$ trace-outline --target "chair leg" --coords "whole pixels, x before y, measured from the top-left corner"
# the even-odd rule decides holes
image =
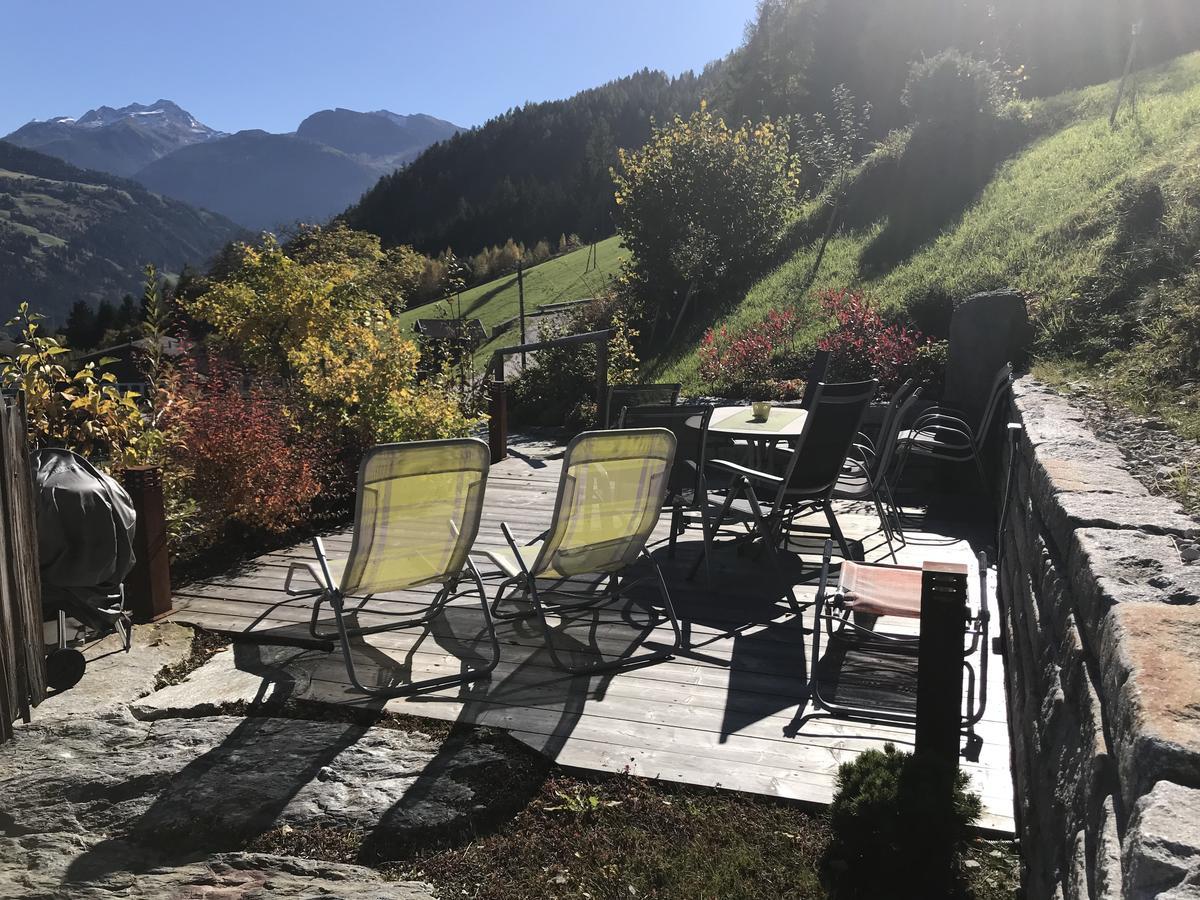
[[[678,651],[682,645],[682,630],[660,567],[643,547],[642,553],[652,567],[656,576],[665,611],[672,627],[674,638],[671,648],[641,654],[631,653],[622,655],[616,659],[589,666],[572,666],[562,659],[553,643],[553,632],[546,614],[547,610],[534,580],[530,580],[530,597],[542,626],[545,645],[555,665],[573,675],[590,675],[664,659]],[[613,595],[619,597],[619,589],[613,589]]]
[[[844,560],[852,560],[852,555],[851,550],[848,544],[837,520],[830,501],[826,501],[823,505],[824,511],[834,538],[837,542]]]
[[[480,679],[494,670],[500,659],[500,648],[482,580],[472,561],[468,559],[467,570],[474,584],[474,588],[479,598],[489,644],[492,650],[491,659],[484,667],[455,674],[436,677],[388,688],[370,688],[364,685],[358,675],[350,643],[351,634],[361,634],[368,630],[347,628],[345,620],[344,598],[337,590],[329,593],[328,600],[334,612],[338,638],[342,649],[347,675],[352,685],[359,691],[369,696],[385,698],[404,696],[467,683]],[[449,600],[456,596],[455,586],[446,585],[432,604],[431,609],[441,613]],[[425,623],[433,616],[426,616],[416,622]],[[409,622],[395,627],[414,624]]]
[[[668,541],[668,558],[675,558],[676,542],[678,535],[684,530],[681,526],[682,518],[682,508],[678,503],[672,507],[672,512],[669,536]]]
[[[892,534],[890,526],[888,522],[887,515],[880,500],[878,493],[873,491],[872,498],[875,504],[883,529],[893,563],[899,563],[893,542]]]
[[[750,505],[756,528],[761,533],[768,557],[780,581],[784,586],[789,605],[798,616],[803,610],[795,595],[793,586],[784,572],[777,545],[779,538],[774,522],[763,514],[760,504],[752,486],[747,483],[745,490]]]
[[[732,487],[727,493],[716,520],[710,527],[710,539],[706,542],[703,552],[703,559],[707,561],[709,551],[716,533],[724,523],[731,505],[740,493],[748,486],[748,482],[743,478],[736,483],[736,487]],[[694,579],[702,558],[697,558],[686,576],[686,580],[690,581]]]

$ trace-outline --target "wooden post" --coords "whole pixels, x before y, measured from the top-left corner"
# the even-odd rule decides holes
[[[503,359],[497,358],[498,377],[493,376],[489,382],[489,444],[491,452],[491,464],[499,463],[507,457],[507,413],[506,388],[503,376]]]
[[[923,567],[917,690],[916,733],[915,748],[917,753],[929,755],[957,768],[959,755],[962,705],[963,657],[965,627],[967,616],[967,589],[968,567],[960,564],[926,562]]]
[[[28,457],[24,399],[22,395],[14,399],[0,396],[0,743],[13,736],[11,724],[18,718],[29,721],[31,709],[43,700],[47,690],[43,638],[40,573],[33,489]]]
[[[517,276],[519,307],[520,344],[527,344],[524,289],[523,282],[523,266],[522,261],[518,258],[517,265]],[[521,353],[521,361],[522,373],[526,368],[526,354],[523,350]]]
[[[170,613],[172,604],[166,521],[163,496],[162,469],[151,466],[136,466],[125,469],[123,477],[124,486],[130,495],[136,512],[137,520],[134,543],[135,563],[126,580],[126,601],[134,623],[152,622]]]
[[[609,423],[608,396],[609,354],[607,335],[596,341],[597,351],[596,394],[597,398],[597,422],[599,428],[607,428]]]
[[[1134,61],[1136,53],[1137,40],[1141,29],[1141,20],[1132,24],[1129,50],[1122,76],[1119,82],[1117,92],[1109,119],[1109,128],[1115,127],[1118,112],[1125,93],[1126,86]]]

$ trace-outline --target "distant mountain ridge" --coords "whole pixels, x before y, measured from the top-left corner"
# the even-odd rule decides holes
[[[0,323],[6,320],[21,300],[29,300],[34,309],[61,321],[74,301],[119,300],[124,293],[139,293],[143,267],[151,262],[165,271],[178,272],[185,263],[201,268],[228,242],[245,236],[246,232],[227,218],[152,193],[133,181],[98,172],[83,170],[59,159],[0,141]]]
[[[222,133],[201,123],[175,103],[161,99],[149,105],[135,103],[119,108],[104,106],[89,110],[78,118],[63,116],[28,123],[4,138],[9,143],[57,157],[82,168],[88,168],[123,176],[133,175],[144,166],[182,147],[220,137]]]
[[[464,129],[447,121],[424,114],[402,115],[386,110],[359,112],[339,107],[314,113],[301,122],[296,132],[297,136],[320,142],[354,156],[376,167],[384,166],[388,171],[412,160],[430,145],[452,137]]]
[[[323,222],[354,202],[382,176],[412,161],[428,146],[463,131],[459,126],[426,114],[402,115],[386,110],[359,112],[342,108],[318,111],[302,121],[295,133],[274,134],[254,129],[227,135],[204,124],[172,101],[161,99],[149,105],[135,103],[119,108],[100,106],[77,118],[62,116],[26,124],[5,138],[14,144],[62,159],[77,166],[134,178],[152,190],[219,213],[250,229],[273,229],[297,222]]]

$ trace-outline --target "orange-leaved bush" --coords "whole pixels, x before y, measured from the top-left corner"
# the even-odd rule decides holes
[[[763,320],[747,327],[732,330],[726,326],[708,329],[701,341],[699,351],[699,371],[709,391],[729,395],[751,392],[756,396],[768,394],[778,396],[788,393],[787,385],[781,383],[780,356],[793,352],[800,323],[796,312],[789,310],[771,310]]]

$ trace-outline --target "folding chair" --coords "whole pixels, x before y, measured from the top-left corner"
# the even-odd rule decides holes
[[[677,538],[689,525],[684,513],[695,512],[699,515],[705,549],[711,549],[711,531],[708,493],[709,483],[706,468],[708,427],[714,408],[711,404],[686,404],[670,406],[639,406],[622,409],[620,428],[666,428],[675,435],[677,444],[668,484],[666,504],[672,507],[672,518],[667,555],[674,557]],[[716,489],[724,489],[723,481]]]
[[[662,572],[645,547],[660,518],[677,443],[673,434],[664,428],[615,430],[580,434],[567,446],[550,529],[525,546],[519,546],[506,522],[501,527],[512,551],[486,551],[506,577],[497,592],[492,611],[499,618],[515,618],[522,614],[502,615],[498,608],[508,589],[515,588],[529,602],[540,621],[547,648],[556,665],[574,674],[587,674],[664,658],[679,649],[682,638],[679,624]],[[638,655],[632,649],[616,658],[588,666],[573,666],[563,662],[555,648],[547,612],[560,614],[613,601],[650,577],[621,581],[621,576],[641,557],[649,563],[675,637],[670,648]],[[582,575],[607,575],[608,587],[604,592],[571,590],[567,582]],[[551,602],[552,596],[575,602]]]
[[[769,559],[783,581],[783,572],[779,557],[779,545],[786,541],[789,530],[805,530],[793,525],[793,520],[800,512],[819,511],[824,513],[832,533],[846,558],[850,558],[851,550],[839,526],[832,505],[832,497],[867,408],[876,392],[878,381],[873,381],[817,386],[800,436],[788,456],[787,466],[782,475],[756,470],[725,460],[713,460],[710,465],[731,474],[738,479],[727,494],[713,528],[714,533],[723,525],[733,510],[732,505],[740,494],[747,498],[754,530],[762,539]],[[755,489],[755,483],[774,493],[766,513]],[[785,583],[788,602],[797,613],[801,609],[790,583]],[[698,559],[689,576],[694,575],[699,563]]]
[[[855,443],[832,495],[834,499],[874,502],[892,558],[896,562],[896,555],[893,542],[894,534],[885,503],[891,505],[899,529],[900,516],[887,481],[887,474],[894,457],[897,435],[900,426],[920,398],[923,389],[917,387],[898,408],[895,401],[890,407],[881,429],[879,450],[869,444]],[[896,399],[903,395],[898,391]]]
[[[965,413],[949,407],[934,407],[922,413],[909,429],[901,431],[898,436],[899,461],[893,483],[898,484],[911,455],[953,462],[973,462],[982,487],[987,491],[987,481],[982,462],[982,454],[1004,394],[1010,387],[1012,379],[1012,364],[1008,363],[997,373],[979,422],[974,428],[964,420]]]
[[[473,681],[495,668],[500,651],[481,578],[468,553],[478,532],[489,465],[489,446],[479,439],[450,439],[375,446],[365,455],[359,470],[354,533],[348,559],[329,560],[319,537],[313,540],[316,562],[295,562],[289,567],[284,590],[291,596],[316,596],[310,628],[313,637],[324,640],[339,638],[351,684],[370,696],[393,697]],[[443,612],[449,602],[473,590],[478,595],[493,659],[483,667],[388,688],[367,688],[357,676],[349,639],[391,630],[426,626]],[[367,601],[377,594],[411,589],[424,585],[440,585],[423,615],[367,627],[347,627],[345,601],[352,597]],[[317,623],[321,607],[327,601],[334,612],[337,632],[319,632]],[[295,573],[305,571],[321,586],[315,591],[295,591],[292,584]],[[466,574],[472,583],[461,593],[458,586]]]
[[[829,642],[845,641],[883,651],[898,651],[914,654],[919,648],[919,635],[887,633],[874,629],[875,620],[883,616],[913,619],[920,619],[922,594],[922,568],[846,561],[841,564],[837,582],[830,595],[828,585],[833,541],[826,541],[814,610],[813,635],[809,697],[815,709],[846,718],[915,725],[915,713],[858,706],[837,701],[822,693],[817,675],[823,625]],[[963,630],[967,645],[964,649],[964,666],[967,670],[968,708],[963,724],[969,728],[982,718],[986,703],[989,622],[986,555],[981,551],[977,558],[979,570],[978,610],[969,614]],[[967,660],[977,652],[981,655],[978,681]]]
[[[677,383],[648,383],[640,384],[610,386],[608,395],[607,406],[605,413],[605,427],[610,427],[614,420],[618,420],[623,408],[647,405],[676,405],[682,386]]]

